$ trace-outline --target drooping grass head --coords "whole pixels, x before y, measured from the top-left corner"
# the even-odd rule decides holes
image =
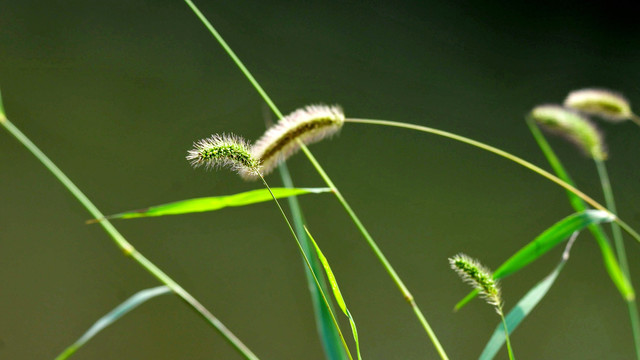
[[[215,135],[198,141],[194,143],[194,148],[189,151],[187,157],[193,167],[205,166],[207,168],[215,168],[228,167],[242,176],[252,176],[259,177],[260,163],[251,153],[251,148],[248,142],[242,138],[232,134]]]
[[[543,128],[548,131],[564,137],[573,143],[581,149],[585,155],[592,157],[598,160],[604,160],[608,157],[602,134],[593,123],[579,113],[575,111],[556,105],[542,105],[534,108],[530,114],[531,118]]]
[[[278,164],[297,152],[300,148],[300,143],[307,144],[317,142],[338,132],[344,123],[345,118],[342,110],[339,106],[311,105],[306,107],[299,109],[284,117],[276,124],[267,130],[263,136],[257,140],[251,151],[253,156],[260,161],[262,168],[262,173],[266,175],[272,171]],[[256,177],[250,173],[245,173],[247,179],[255,179]]]

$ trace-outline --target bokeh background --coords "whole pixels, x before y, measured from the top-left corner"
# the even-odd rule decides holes
[[[389,2],[196,1],[284,113],[317,102],[342,104],[348,116],[405,121],[439,128],[481,140],[547,167],[524,122],[524,115],[536,104],[561,102],[568,91],[587,86],[613,87],[640,105],[640,28],[631,10],[614,2],[472,2],[442,0]],[[182,1],[0,1],[0,84],[8,117],[48,154],[105,214],[194,197],[230,194],[261,187],[258,183],[245,183],[229,171],[192,170],[184,158],[193,141],[217,132],[233,132],[254,140],[264,132],[265,104],[186,5]],[[457,314],[452,306],[469,290],[448,267],[447,258],[458,252],[468,253],[494,268],[550,225],[572,212],[561,188],[527,170],[491,154],[445,139],[405,130],[348,124],[337,138],[310,147],[408,285],[452,359],[476,358],[499,320],[489,305],[477,300]],[[71,343],[97,319],[139,289],[156,286],[158,282],[119,251],[99,226],[83,224],[89,215],[28,151],[4,131],[0,131],[0,359],[51,359]],[[196,296],[262,359],[322,359],[299,253],[272,203],[211,213],[122,221],[114,224],[142,252]],[[573,248],[571,260],[546,298],[511,338],[518,359],[631,359],[633,348],[626,307],[605,272],[596,243],[585,233]],[[328,194],[301,198],[308,224],[332,264],[359,329],[364,359],[429,359],[437,356],[418,322],[337,201]],[[236,359],[241,358],[213,329],[175,297],[163,296],[144,305],[104,331],[76,354],[77,359]],[[631,123],[603,126],[612,158],[608,162],[621,216],[638,229],[640,225],[637,154],[640,128]],[[560,257],[560,248],[502,283],[507,309],[553,268]],[[582,190],[601,200],[595,167],[572,147],[555,138],[552,142]],[[296,185],[309,187],[324,185],[303,155],[288,162]],[[627,246],[634,279],[640,278],[640,247],[628,238]],[[273,186],[281,184],[277,174],[267,177]]]

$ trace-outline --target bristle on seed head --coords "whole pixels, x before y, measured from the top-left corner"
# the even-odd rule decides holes
[[[601,133],[593,123],[576,111],[556,105],[542,105],[536,107],[531,111],[530,116],[547,131],[563,136],[580,148],[584,154],[598,160],[605,160],[607,157],[606,147]]]
[[[589,115],[598,116],[606,120],[614,122],[618,122],[631,119],[634,117],[629,101],[621,94],[606,89],[588,88],[573,91],[569,93],[564,102],[564,106],[584,113]]]
[[[310,105],[295,111],[281,119],[278,123],[269,128],[261,138],[257,140],[252,149],[252,155],[260,161],[262,173],[266,175],[272,171],[278,164],[297,152],[300,148],[299,141],[306,145],[317,142],[338,132],[344,123],[345,118],[342,109],[338,106],[316,105]],[[256,179],[255,175],[247,173],[245,179]]]
[[[187,159],[194,168],[204,166],[209,169],[216,168],[228,167],[242,176],[254,176],[258,177],[260,167],[259,162],[251,153],[251,148],[249,143],[244,139],[232,134],[215,134],[210,137],[200,140],[194,143],[194,148],[188,151]]]

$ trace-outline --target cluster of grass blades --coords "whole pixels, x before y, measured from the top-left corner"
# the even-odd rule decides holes
[[[344,197],[306,145],[335,133],[343,126],[371,125],[402,128],[445,137],[495,154],[525,167],[564,188],[575,211],[548,228],[509,258],[492,273],[470,258],[460,255],[450,259],[452,267],[477,288],[455,306],[457,311],[479,294],[494,306],[501,320],[480,356],[481,359],[493,359],[506,342],[510,359],[516,358],[508,337],[546,295],[569,258],[569,252],[578,234],[586,228],[592,233],[601,251],[606,271],[628,306],[637,356],[640,360],[640,324],[622,236],[622,229],[640,243],[640,236],[617,215],[611,184],[605,166],[606,153],[597,132],[592,132],[590,123],[570,122],[588,116],[598,116],[612,121],[638,120],[625,98],[606,90],[594,89],[571,93],[562,105],[534,109],[527,119],[527,124],[554,171],[555,175],[525,160],[486,144],[441,130],[416,125],[385,120],[347,118],[338,107],[310,106],[284,116],[214,27],[190,0],[184,0],[230,56],[279,119],[254,145],[235,136],[218,135],[196,142],[188,157],[194,166],[229,167],[245,178],[259,179],[265,187],[244,193],[184,200],[104,216],[54,163],[8,120],[0,96],[0,124],[29,150],[86,208],[94,219],[87,222],[100,224],[124,252],[163,284],[157,288],[142,290],[97,321],[87,332],[59,355],[57,359],[67,359],[102,330],[136,307],[160,295],[172,293],[180,297],[226,339],[246,359],[259,359],[252,351],[189,293],[136,250],[113,226],[109,220],[184,214],[218,210],[233,206],[243,206],[273,200],[302,254],[319,335],[328,359],[362,359],[358,334],[354,317],[349,310],[327,259],[308,230],[296,196],[325,193],[333,194],[343,207],[408,304],[441,359],[449,359],[447,354],[416,300]],[[604,206],[578,189],[540,131],[539,125],[561,134],[580,146],[583,152],[594,159],[606,202]],[[505,313],[497,282],[521,270],[568,239],[562,259],[552,272],[532,288],[509,312]],[[303,152],[327,186],[320,188],[295,188],[284,161],[298,151]],[[285,188],[271,188],[263,175],[279,166]],[[347,341],[336,318],[333,300],[349,322],[353,339]],[[288,198],[291,211],[292,223],[278,200]],[[613,248],[602,226],[610,222],[614,241]],[[355,353],[348,345],[352,340],[355,347]]]

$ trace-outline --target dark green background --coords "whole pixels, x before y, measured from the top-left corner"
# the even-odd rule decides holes
[[[522,117],[536,104],[561,101],[569,90],[587,86],[604,86],[624,92],[633,102],[640,103],[640,28],[631,11],[612,2],[601,4],[534,2],[345,2],[201,1],[197,3],[284,112],[317,102],[342,104],[348,116],[405,121],[444,129],[490,143],[546,167]],[[258,183],[246,183],[228,171],[209,172],[191,169],[184,157],[192,142],[216,132],[233,132],[254,140],[264,132],[264,102],[182,1],[39,1],[0,1],[0,84],[8,117],[48,154],[105,214],[192,197],[229,194],[261,187]],[[476,358],[499,320],[492,308],[478,300],[456,315],[450,309],[469,290],[448,267],[447,257],[463,250],[493,268],[553,223],[572,212],[561,188],[507,160],[449,140],[404,130],[347,124],[337,138],[310,147],[409,286],[452,359]],[[0,359],[50,359],[81,335],[95,320],[135,292],[158,283],[116,248],[100,227],[83,225],[89,215],[14,138],[0,131]],[[197,297],[263,359],[322,359],[298,251],[273,204],[265,204],[210,213],[116,222],[116,226],[140,250]],[[604,271],[596,243],[585,233],[574,248],[570,262],[546,298],[511,338],[518,359],[630,359],[634,355],[626,307]],[[336,200],[327,194],[301,198],[310,229],[332,264],[359,329],[364,359],[436,359],[435,351],[410,310]],[[103,332],[75,355],[79,359],[240,359],[230,346],[179,300],[166,295],[143,306]],[[608,162],[621,216],[638,229],[640,221],[637,156],[640,128],[630,123],[604,126],[612,159]],[[561,256],[559,249],[502,283],[508,308],[551,270]],[[554,139],[556,148],[583,190],[601,200],[594,165],[570,146]],[[324,186],[304,156],[298,155],[289,161],[294,181],[301,186]],[[638,244],[626,241],[634,278],[640,278]],[[271,175],[267,181],[278,186],[280,177]]]

